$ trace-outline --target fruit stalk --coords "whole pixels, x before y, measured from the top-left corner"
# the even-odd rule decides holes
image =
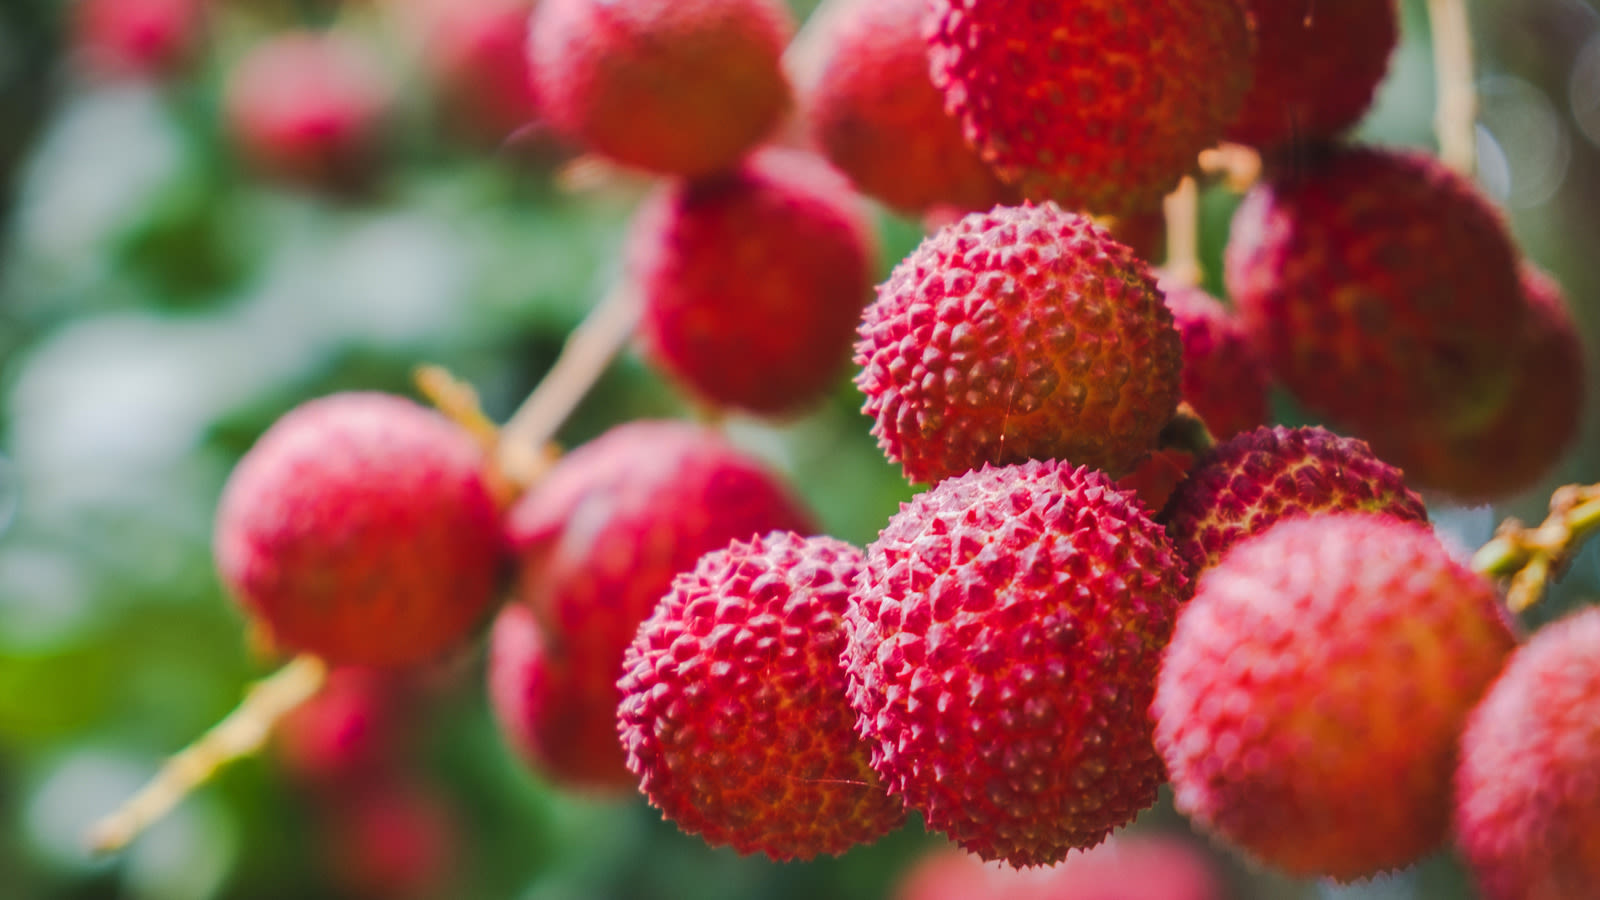
[[[1435,124],[1442,161],[1457,172],[1470,176],[1475,168],[1477,98],[1474,86],[1473,48],[1468,15],[1463,0],[1427,0],[1438,95]]]
[[[1494,538],[1477,551],[1473,559],[1473,568],[1486,576],[1511,579],[1507,592],[1507,606],[1519,614],[1538,602],[1550,577],[1558,573],[1583,541],[1600,529],[1600,484],[1586,486],[1568,485],[1555,491],[1550,502],[1551,513],[1539,527],[1528,528],[1514,518],[1503,522]]]
[[[1167,234],[1167,257],[1163,273],[1163,284],[1168,289],[1196,286],[1204,278],[1199,259],[1198,237],[1199,229],[1199,197],[1197,184],[1193,176],[1184,176],[1177,188],[1164,199],[1163,205]]]

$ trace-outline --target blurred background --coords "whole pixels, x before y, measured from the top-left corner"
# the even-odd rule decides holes
[[[215,580],[209,544],[214,503],[231,464],[276,417],[309,397],[352,387],[409,393],[413,366],[438,362],[477,386],[491,415],[504,418],[548,368],[567,333],[618,278],[621,233],[646,181],[590,173],[528,122],[517,64],[528,3],[467,0],[444,4],[462,15],[420,22],[404,8],[422,0],[210,0],[195,31],[147,29],[135,40],[115,15],[56,0],[0,2],[0,898],[624,898],[885,897],[908,866],[942,841],[912,827],[841,859],[781,866],[685,838],[640,799],[604,803],[558,792],[523,767],[501,741],[486,709],[481,650],[380,692],[388,752],[379,789],[346,796],[317,775],[315,753],[284,745],[230,768],[120,857],[96,860],[83,851],[82,831],[236,703],[246,683],[272,670]],[[1521,247],[1565,285],[1593,361],[1600,329],[1600,11],[1581,0],[1480,0],[1471,4],[1479,55],[1481,183],[1510,213]],[[255,43],[293,27],[336,28],[365,53],[373,90],[391,101],[371,163],[327,191],[262,178],[226,134],[226,78]],[[734,439],[789,474],[834,536],[864,544],[911,491],[876,449],[844,371],[832,403],[793,423],[727,422]],[[1434,90],[1423,0],[1405,0],[1403,40],[1363,138],[1431,148]],[[663,379],[629,352],[609,372],[560,434],[572,446],[627,418],[693,415]],[[1444,854],[1407,873],[1352,888],[1287,883],[1217,856],[1239,898],[1471,897],[1455,863]],[[1508,513],[1538,520],[1552,485],[1600,480],[1599,392],[1592,384],[1582,441],[1540,488],[1492,509],[1429,503],[1439,525],[1463,547],[1477,546]],[[1236,197],[1218,188],[1203,197],[1203,251],[1213,289],[1220,291],[1220,252]],[[1538,616],[1544,619],[1596,592],[1600,560],[1591,546]],[[917,243],[920,225],[880,212],[881,273]],[[1136,828],[1184,831],[1164,800]],[[470,15],[477,5],[501,11],[495,27]],[[1285,401],[1280,419],[1301,421]]]

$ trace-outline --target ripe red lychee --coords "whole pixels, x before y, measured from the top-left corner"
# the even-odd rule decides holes
[[[1148,709],[1160,655],[1188,587],[1183,568],[1160,526],[1101,472],[1056,461],[1034,461],[950,478],[901,507],[867,551],[867,566],[846,617],[850,640],[844,659],[858,729],[872,747],[872,766],[905,805],[970,852],[1019,867],[1055,864],[1073,849],[1094,846],[1153,802],[1164,775],[1154,750]]]
[[[384,771],[354,794],[341,796],[323,815],[323,833],[317,842],[339,896],[360,900],[423,900],[451,895],[450,884],[458,882],[464,838],[460,814],[442,793],[413,774]]]
[[[790,90],[780,67],[780,56],[794,29],[787,7],[776,0],[541,0],[534,14],[527,50],[536,101],[547,123],[576,142],[624,164],[660,173],[693,176],[709,174],[729,167],[775,129],[791,104]]]
[[[327,787],[364,774],[387,763],[400,743],[405,723],[401,711],[406,693],[391,672],[355,667],[343,667],[329,672],[325,686],[316,696],[287,714],[273,731],[276,755],[287,771],[299,781],[313,787]]]
[[[1517,257],[1502,217],[1471,184],[1434,159],[1409,151],[1326,147],[1299,152],[1294,166],[1273,173],[1250,192],[1236,214],[1226,254],[1226,281],[1242,320],[1278,378],[1306,408],[1367,436],[1382,428],[1429,423],[1429,427],[1456,430],[1495,412],[1502,398],[1514,352],[1528,314],[1518,280]]]
[[[761,852],[776,860],[808,859],[872,842],[904,822],[905,808],[887,793],[869,764],[869,748],[856,733],[840,659],[847,640],[842,619],[864,562],[860,550],[834,539],[776,532],[705,555],[691,572],[680,574],[632,642],[624,658],[618,725],[629,766],[652,804],[685,831],[744,854]]]
[[[112,77],[162,77],[174,75],[192,60],[199,42],[205,17],[201,0],[82,0],[73,7],[74,46],[88,70],[97,75]]]
[[[1128,246],[1137,256],[1153,265],[1165,257],[1167,226],[1164,210],[1160,205],[1144,211],[1115,217],[1108,223],[1108,230],[1114,239]]]
[[[1233,545],[1286,517],[1344,511],[1383,513],[1405,520],[1425,523],[1428,517],[1421,498],[1404,484],[1404,473],[1373,455],[1365,441],[1342,437],[1318,427],[1289,428],[1280,426],[1249,431],[1217,446],[1197,463],[1189,478],[1178,487],[1161,516],[1176,548],[1195,573],[1215,565]]]
[[[595,758],[585,761],[587,783],[635,786],[638,782],[625,768],[615,720],[623,654],[640,625],[669,588],[675,575],[692,568],[701,555],[776,529],[810,533],[812,517],[776,475],[708,429],[680,422],[636,421],[615,427],[569,454],[509,511],[507,532],[521,564],[515,595],[535,612],[547,679],[560,691],[561,703],[584,704],[577,713],[552,713],[533,720],[558,722],[541,742],[566,741],[595,749]]]
[[[1455,823],[1457,845],[1486,900],[1559,900],[1589,896],[1600,881],[1600,609],[1588,608],[1540,630],[1514,656],[1471,717],[1461,743],[1461,762],[1455,784]]]
[[[1208,856],[1189,841],[1170,836],[1149,833],[1129,834],[1123,833],[1090,850],[1070,854],[1064,862],[1044,869],[1018,870],[999,863],[984,863],[973,855],[949,849],[937,851],[921,859],[898,883],[892,900],[1224,900],[1224,884]]]
[[[1261,862],[1299,877],[1324,876],[1347,882],[1406,865],[1438,846],[1446,836],[1457,740],[1472,708],[1497,674],[1516,643],[1493,585],[1455,560],[1426,525],[1368,513],[1333,513],[1285,520],[1240,544],[1200,577],[1195,597],[1182,612],[1163,662],[1152,714],[1156,720],[1156,741],[1172,781],[1177,808],[1193,821]]]
[[[902,212],[915,215],[936,206],[950,206],[962,211],[985,210],[1007,200],[1011,193],[964,140],[960,123],[945,111],[943,96],[930,81],[927,47],[920,31],[927,0],[850,0],[826,32],[826,45],[821,51],[815,83],[804,99],[810,130],[830,161],[849,177],[860,191]]]
[[[759,153],[731,173],[665,185],[640,209],[629,239],[629,277],[643,304],[640,332],[648,356],[704,402],[771,416],[797,413],[820,400],[842,377],[861,310],[870,296],[875,244],[864,206],[842,177],[817,158],[795,151],[770,149]]]
[[[390,90],[381,72],[357,44],[339,33],[286,32],[269,38],[250,50],[227,77],[223,111],[232,139],[247,162],[267,176],[310,187],[343,190],[359,188],[371,179],[378,162],[380,144],[391,100]]]
[[[1358,121],[1368,108],[1398,40],[1397,0],[1342,0],[1336,3],[1294,2],[1287,0],[1246,0],[1250,22],[1257,38],[1252,86],[1224,134],[1228,140],[1262,148],[1333,138]]]
[[[312,400],[277,421],[236,466],[223,491],[215,526],[215,553],[222,580],[246,610],[268,628],[276,644],[318,655],[334,665],[402,666],[428,661],[464,643],[496,597],[503,557],[499,516],[483,475],[484,456],[469,435],[438,414],[400,397],[375,393],[343,393]]]
[[[961,118],[966,136],[1004,181],[1019,185],[1028,199],[1052,199],[1069,208],[1116,215],[1151,209],[1194,167],[1199,152],[1217,143],[1250,84],[1253,44],[1239,0],[1149,0],[1134,5],[1116,0],[1081,0],[1071,3],[1019,3],[1012,0],[932,0],[925,32],[929,40],[932,82],[943,91],[947,110]]]
[[[1199,288],[1184,287],[1166,290],[1166,304],[1171,311],[1183,346],[1182,399],[1192,406],[1218,441],[1264,425],[1268,418],[1268,370],[1251,344],[1243,326],[1222,304]]]
[[[857,378],[879,445],[912,482],[932,483],[988,463],[998,465],[1036,458],[1063,459],[1121,475],[1149,450],[1177,407],[1182,348],[1173,321],[1147,265],[1088,218],[1046,203],[972,214],[928,238],[896,267],[864,315],[856,348]]]
[[[534,120],[535,112],[526,48],[534,0],[423,0],[402,5],[420,45],[420,60],[429,76],[436,103],[448,124],[473,138],[496,143]]]

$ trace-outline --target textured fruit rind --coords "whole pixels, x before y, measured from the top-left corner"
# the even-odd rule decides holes
[[[988,464],[999,465],[1044,458],[1064,459],[1121,475],[1149,450],[1177,407],[1182,348],[1173,320],[1146,264],[1089,219],[1047,203],[974,213],[932,235],[895,268],[862,318],[855,357],[862,370],[856,378],[879,445],[913,482],[931,483]]]
[[[215,528],[215,555],[223,583],[281,646],[315,654],[332,664],[399,666],[427,661],[465,642],[496,596],[504,558],[498,514],[482,474],[483,455],[469,436],[442,416],[403,398],[377,393],[343,393],[308,401],[277,421],[237,465],[222,493]]]
[[[876,839],[904,822],[904,806],[888,794],[869,765],[869,751],[855,731],[840,660],[846,639],[842,618],[863,563],[861,551],[835,539],[774,532],[754,542],[738,542],[703,557],[692,572],[680,574],[626,652],[617,721],[628,764],[651,803],[686,832],[702,836],[709,844],[784,860],[836,854]]]
[[[1188,583],[1166,537],[1131,494],[1117,490],[1103,473],[1054,461],[1033,461],[950,478],[902,506],[867,552],[867,568],[847,613],[849,693],[859,730],[872,746],[872,765],[890,788],[933,827],[986,860],[1004,859],[1017,867],[1057,863],[1072,849],[1094,846],[1153,802],[1163,777],[1147,715],[1157,664]]]
[[[1163,662],[1155,701],[1156,741],[1171,777],[1176,805],[1193,822],[1267,864],[1299,877],[1324,876],[1347,882],[1410,864],[1446,838],[1457,740],[1473,707],[1516,645],[1494,586],[1453,559],[1427,526],[1364,513],[1336,513],[1283,521],[1239,545],[1200,578],[1195,596],[1183,611]]]
[[[1515,655],[1473,714],[1462,740],[1455,790],[1457,846],[1487,900],[1558,900],[1590,896],[1600,881],[1600,609],[1587,608],[1540,630]]]
[[[786,150],[766,150],[726,175],[663,186],[639,211],[629,237],[628,271],[643,303],[640,331],[648,356],[697,397],[712,404],[773,416],[797,413],[818,402],[842,378],[856,324],[870,294],[875,243],[864,206],[842,177],[813,156]]]
[[[1199,288],[1188,287],[1165,290],[1166,304],[1171,311],[1183,345],[1182,398],[1198,413],[1213,436],[1220,441],[1263,425],[1267,422],[1269,374],[1265,363],[1255,351],[1242,324],[1220,302]]]
[[[1193,166],[1199,151],[1216,144],[1250,84],[1253,41],[1239,0],[1081,0],[1071,3],[1025,3],[1014,0],[932,0],[925,28],[933,83],[943,91],[947,110],[961,119],[966,137],[1003,180],[1020,186],[1026,197],[1105,214],[1127,214],[1154,207]]]
[[[1339,436],[1319,427],[1290,428],[1279,426],[1249,431],[1217,446],[1197,463],[1186,482],[1181,483],[1161,515],[1177,550],[1195,573],[1216,564],[1230,547],[1285,517],[1341,511],[1385,513],[1406,521],[1427,522],[1427,513],[1421,498],[1404,484],[1404,473],[1373,455],[1365,441]]]

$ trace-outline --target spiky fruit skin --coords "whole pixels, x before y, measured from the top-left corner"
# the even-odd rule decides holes
[[[1295,166],[1272,174],[1253,189],[1236,212],[1225,257],[1227,286],[1244,324],[1277,377],[1306,408],[1366,435],[1382,428],[1428,423],[1431,428],[1456,429],[1494,411],[1503,393],[1516,345],[1505,336],[1521,334],[1527,315],[1518,280],[1516,254],[1502,217],[1475,188],[1436,160],[1410,151],[1322,147],[1297,153]]]
[[[1508,377],[1512,381],[1498,412],[1484,422],[1456,432],[1423,427],[1385,429],[1371,435],[1373,446],[1380,454],[1404,467],[1410,481],[1423,489],[1437,491],[1461,501],[1479,503],[1503,499],[1535,486],[1557,464],[1577,439],[1586,397],[1587,369],[1582,343],[1559,284],[1531,265],[1523,265],[1522,282],[1531,317],[1520,340],[1517,361]]]
[[[1247,0],[1249,20],[1257,38],[1252,86],[1224,134],[1227,140],[1269,150],[1284,144],[1332,138],[1354,125],[1370,107],[1376,87],[1383,79],[1398,38],[1397,0],[1357,0],[1317,5],[1281,0]]]
[[[336,33],[286,32],[269,38],[251,49],[227,77],[223,110],[230,136],[248,164],[267,177],[318,189],[347,190],[369,181],[378,162],[380,144],[392,97],[382,75],[365,53],[348,38]]]
[[[200,0],[81,0],[73,8],[74,48],[90,72],[110,78],[161,78],[176,75],[191,62],[200,39],[205,17]]]
[[[773,473],[708,429],[680,422],[636,421],[615,427],[571,452],[508,512],[507,531],[520,566],[515,596],[532,609],[542,630],[543,674],[553,695],[576,712],[549,715],[562,725],[537,740],[575,742],[594,749],[594,758],[586,761],[586,786],[637,786],[637,780],[626,769],[615,726],[623,652],[678,573],[691,569],[701,556],[731,542],[776,530],[811,533],[812,516]]]
[[[1030,200],[1052,199],[1066,207],[1107,214],[1125,214],[1153,208],[1194,165],[1198,152],[1217,143],[1249,85],[1253,47],[1241,3],[1236,0],[1159,0],[1130,5],[1116,0],[1082,0],[1070,4],[1018,3],[1013,0],[933,0],[926,25],[932,80],[943,92],[947,110],[961,119],[966,137],[1003,180],[1020,186]]]
[[[700,177],[729,167],[773,130],[790,107],[791,93],[780,67],[780,56],[794,29],[787,8],[775,0],[541,0],[534,14],[527,50],[536,101],[548,124],[571,139],[622,164],[664,174]]]
[[[1461,763],[1454,782],[1457,845],[1486,900],[1562,900],[1590,895],[1600,880],[1600,742],[1600,609],[1588,608],[1540,630],[1513,657],[1472,716],[1461,742]]]
[[[868,748],[856,733],[840,660],[846,641],[843,618],[864,559],[860,550],[834,539],[776,532],[705,555],[691,572],[680,574],[650,617],[641,626],[624,659],[618,726],[629,766],[649,800],[684,831],[702,836],[711,846],[731,846],[742,854],[760,852],[779,861],[841,853],[882,836],[902,824],[906,809],[885,790],[870,766]]]
[[[1173,315],[1183,348],[1182,397],[1199,414],[1216,440],[1222,441],[1265,424],[1268,417],[1268,372],[1264,361],[1258,356],[1242,324],[1220,302],[1197,287],[1166,290],[1166,303]]]
[[[893,900],[1221,900],[1228,895],[1212,861],[1191,842],[1168,835],[1146,834],[1121,834],[1093,849],[1071,855],[1063,862],[1045,869],[1019,870],[997,863],[984,863],[971,855],[952,850],[937,851],[923,858],[902,878],[892,895]]]
[[[464,643],[496,597],[504,558],[498,512],[483,476],[484,455],[466,433],[440,415],[401,397],[355,391],[309,401],[280,418],[241,460],[222,491],[215,527],[215,555],[221,579],[244,608],[266,626],[280,646],[315,654],[333,665],[403,666],[432,660]]]
[[[664,185],[639,210],[628,243],[629,276],[642,301],[641,335],[648,356],[703,402],[768,416],[791,415],[817,403],[842,378],[856,324],[870,295],[875,245],[864,206],[842,178],[816,158],[797,151],[765,150],[728,174]]]
[[[831,162],[849,177],[860,191],[904,213],[916,214],[941,205],[968,211],[988,209],[1008,199],[1009,192],[964,139],[960,123],[945,111],[943,96],[930,81],[926,43],[920,34],[926,0],[878,0],[851,3],[827,32],[828,41],[814,86],[805,99],[811,131]]]
[[[535,118],[535,111],[526,48],[534,0],[425,0],[398,11],[409,14],[421,44],[420,60],[431,81],[436,103],[451,127],[470,137],[487,142],[500,142]]]
[[[987,464],[999,465],[1051,457],[1122,474],[1150,449],[1178,403],[1182,348],[1170,314],[1146,264],[1089,219],[1046,203],[971,214],[927,239],[895,268],[862,318],[855,360],[863,368],[856,378],[879,445],[912,482],[933,483]]]
[[[872,747],[872,764],[886,784],[932,827],[987,860],[1006,860],[1016,867],[1056,864],[1072,849],[1091,847],[1153,803],[1163,776],[1146,715],[1159,659],[1188,583],[1165,535],[1131,494],[1118,490],[1102,472],[1055,461],[1032,461],[948,479],[902,506],[867,551],[867,566],[846,617],[850,640],[844,659],[858,729]]]
[[[1453,559],[1427,526],[1370,513],[1336,513],[1282,521],[1239,545],[1200,577],[1195,597],[1182,612],[1162,666],[1155,700],[1156,742],[1171,778],[1177,806],[1193,822],[1267,864],[1299,877],[1324,876],[1347,882],[1408,864],[1440,845],[1447,833],[1457,740],[1473,708],[1516,644],[1493,584]]]
[[[1338,512],[1365,512],[1387,514],[1400,520],[1427,523],[1427,513],[1421,498],[1405,485],[1403,472],[1375,457],[1365,441],[1339,436],[1319,427],[1291,428],[1280,426],[1249,431],[1217,446],[1197,463],[1189,478],[1179,486],[1161,515],[1176,548],[1194,573],[1215,566],[1231,547],[1287,517]]]

